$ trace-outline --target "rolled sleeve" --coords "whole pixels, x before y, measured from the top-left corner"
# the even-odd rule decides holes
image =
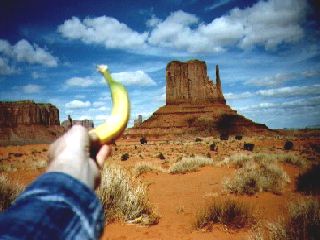
[[[63,173],[55,172],[50,172],[41,176],[26,189],[9,209],[0,215],[0,238],[3,239],[98,239],[102,232],[104,223],[102,206],[95,193],[82,183],[70,176]]]

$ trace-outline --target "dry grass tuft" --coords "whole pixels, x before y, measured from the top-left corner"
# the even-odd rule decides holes
[[[320,239],[320,204],[319,200],[313,199],[307,199],[294,202],[289,205],[288,217],[281,222],[275,223],[271,223],[269,226],[269,240],[299,240]]]
[[[101,184],[97,191],[97,194],[103,204],[107,221],[122,220],[133,223],[140,223],[146,225],[158,224],[159,217],[156,215],[147,198],[146,187],[131,174],[127,171],[119,166],[106,164],[102,173]]]
[[[213,160],[210,158],[195,156],[196,157],[186,158],[182,158],[182,160],[173,164],[170,168],[169,171],[171,174],[175,174],[191,172],[197,171],[200,167],[203,167],[209,165],[213,165]]]
[[[138,162],[133,169],[133,172],[135,176],[139,176],[144,173],[149,172],[165,172],[165,170],[164,169],[149,162]]]
[[[315,194],[320,194],[320,163],[313,165],[304,172],[298,176],[297,180],[296,181],[296,186],[297,190],[306,194],[312,194],[317,195]]]
[[[224,185],[225,189],[232,193],[253,195],[257,192],[269,191],[274,193],[280,194],[284,187],[286,183],[290,181],[288,175],[280,168],[275,164],[255,163],[247,164],[242,168],[238,170],[233,178],[225,180]]]
[[[9,181],[5,176],[1,175],[0,176],[0,211],[2,211],[8,208],[11,204],[23,190],[23,187],[17,184],[15,184]]]
[[[216,200],[212,202],[198,215],[196,219],[195,226],[198,229],[211,229],[212,225],[218,223],[223,224],[231,228],[242,228],[247,226],[251,226],[254,222],[254,218],[252,213],[252,209],[247,205],[245,203],[229,199],[225,201],[220,200]]]

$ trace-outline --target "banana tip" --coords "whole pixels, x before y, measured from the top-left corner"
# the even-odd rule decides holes
[[[106,65],[97,65],[97,71],[103,73],[101,72],[105,72],[108,68],[108,66]]]

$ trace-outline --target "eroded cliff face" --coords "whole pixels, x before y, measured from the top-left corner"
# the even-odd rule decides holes
[[[62,133],[63,129],[60,127],[59,116],[59,110],[53,104],[41,104],[26,100],[27,101],[4,102],[0,102],[0,145],[32,143],[45,143],[50,142]]]
[[[48,104],[37,104],[32,101],[18,101],[14,102],[0,102],[0,126],[11,127],[16,127],[22,124],[38,124],[46,126],[58,125],[60,124],[59,119],[59,111],[54,105]]]
[[[185,103],[198,104],[222,103],[226,102],[223,96],[222,92],[218,65],[216,71],[216,83],[214,84],[212,80],[210,80],[207,74],[207,67],[205,62],[196,60],[191,60],[193,61],[183,62],[173,61],[168,64],[166,70],[166,105],[175,104],[187,104]]]
[[[221,134],[228,134],[232,135],[241,134],[249,135],[262,134],[269,134],[268,128],[263,124],[258,124],[240,115],[228,106],[223,95],[219,71],[219,67],[216,65],[216,80],[214,84],[208,77],[206,63],[202,61],[192,60],[193,61],[183,62],[173,61],[168,64],[166,70],[166,105],[159,108],[151,117],[140,124],[126,131],[124,137],[126,139],[135,139],[143,136],[152,139],[170,139],[183,138],[189,136],[218,136]]]

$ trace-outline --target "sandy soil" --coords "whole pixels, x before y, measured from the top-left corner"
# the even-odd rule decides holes
[[[160,216],[159,224],[148,227],[137,225],[131,225],[121,222],[107,224],[102,239],[188,239],[248,239],[251,229],[243,229],[237,230],[229,229],[222,225],[214,225],[212,231],[199,231],[194,229],[193,225],[196,216],[210,200],[217,198],[234,198],[248,203],[253,208],[257,221],[267,222],[276,220],[283,215],[289,201],[303,197],[300,193],[294,192],[294,180],[302,170],[292,165],[282,164],[283,168],[291,178],[291,182],[286,187],[282,195],[277,195],[270,193],[259,193],[253,196],[237,196],[225,193],[222,188],[222,180],[231,176],[237,171],[232,167],[205,167],[196,172],[174,175],[167,173],[146,173],[140,176],[142,180],[148,187],[148,194],[150,201]],[[142,161],[151,162],[164,168],[168,168],[173,162],[182,157],[197,155],[208,156],[215,160],[221,160],[233,154],[246,153],[242,148],[244,143],[255,143],[254,152],[275,153],[284,153],[283,145],[287,138],[271,137],[258,137],[254,138],[245,138],[239,141],[230,138],[227,142],[212,138],[206,138],[196,143],[194,139],[182,141],[165,141],[149,142],[145,146],[137,142],[120,142],[114,147],[113,156],[108,160],[129,168]],[[45,162],[47,158],[48,145],[27,145],[19,146],[0,147],[0,167],[2,174],[8,176],[10,180],[24,185],[28,184],[45,171]],[[319,154],[311,148],[310,144],[320,144],[320,137],[313,138],[289,138],[294,144],[294,149],[289,151],[309,161],[319,160]],[[210,151],[209,145],[215,141],[218,151]],[[129,153],[129,158],[126,162],[120,160],[123,153]],[[157,155],[162,152],[166,159],[162,160]]]

